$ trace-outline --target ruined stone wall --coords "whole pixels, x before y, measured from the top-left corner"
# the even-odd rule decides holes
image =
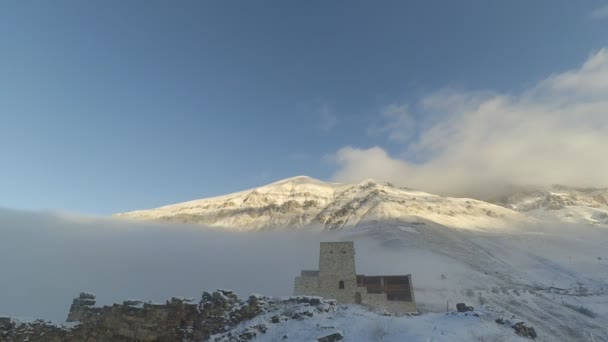
[[[415,300],[413,288],[411,274],[408,277],[411,299],[411,301],[388,301],[386,293],[367,293],[367,289],[363,287],[359,287],[361,295],[362,304],[370,305],[384,310],[393,314],[398,314],[416,313],[418,312]]]
[[[354,244],[351,240],[350,242],[321,242],[320,246],[319,269],[319,292],[323,297],[335,299],[340,304],[350,304],[355,303],[355,293],[357,289],[355,265],[355,253]],[[344,282],[344,289],[339,288],[340,281]]]
[[[368,305],[381,309],[393,314],[398,314],[417,313],[417,308],[415,302],[397,301],[388,301],[385,293],[377,294],[368,294],[365,288],[361,288],[361,297],[362,301],[361,304]]]
[[[300,276],[295,278],[294,291],[294,295],[299,296],[320,296],[319,289],[319,278],[310,276]]]
[[[103,342],[124,341],[199,341],[208,339],[211,335],[220,333],[256,316],[267,309],[266,297],[251,296],[245,301],[239,300],[235,294],[230,291],[217,291],[211,294],[204,292],[200,303],[193,303],[189,300],[174,298],[163,304],[143,303],[139,301],[130,301],[103,307],[94,307],[96,296],[84,292],[72,303],[67,322],[74,322],[72,327],[65,327],[54,325],[49,322],[37,321],[30,323],[21,323],[5,317],[0,319],[0,341],[58,342],[75,341]]]

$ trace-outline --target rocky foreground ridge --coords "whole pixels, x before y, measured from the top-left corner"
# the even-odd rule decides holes
[[[6,317],[0,317],[0,341],[57,342],[62,341],[90,341],[94,342],[125,341],[214,341],[219,342],[259,340],[311,341],[330,342],[345,340],[359,341],[368,339],[391,340],[390,324],[385,328],[381,323],[388,315],[371,311],[360,306],[337,306],[335,300],[327,300],[317,297],[303,297],[273,298],[253,294],[245,300],[240,299],[230,290],[219,290],[212,293],[204,292],[199,303],[194,303],[192,299],[172,298],[163,304],[145,303],[138,300],[131,300],[109,306],[95,307],[95,294],[83,293],[73,300],[66,323],[59,324],[41,320],[25,322]],[[431,314],[414,317],[393,317],[404,321],[403,328],[421,338],[421,331],[442,336],[489,336],[502,336],[514,341],[524,338],[533,339],[537,337],[536,332],[514,317],[502,317],[499,311],[487,308],[476,311],[471,307],[459,303],[458,311],[444,314]],[[362,317],[377,323],[369,328],[360,322]],[[393,337],[399,340],[407,337],[396,329]],[[437,326],[456,330],[450,332],[438,331]],[[337,328],[341,323],[341,328],[354,329],[349,332]],[[334,321],[336,326],[324,324]]]
[[[236,326],[261,314],[283,307],[290,307],[290,315],[281,314],[271,319],[274,323],[302,317],[311,317],[316,313],[335,311],[335,301],[309,297],[294,297],[279,299],[253,295],[246,300],[241,300],[230,290],[219,290],[212,293],[204,292],[199,304],[190,299],[173,297],[164,304],[147,303],[137,300],[131,300],[109,306],[95,307],[95,294],[81,293],[79,297],[74,299],[69,312],[66,324],[55,324],[48,321],[38,320],[26,323],[6,317],[0,319],[0,341],[45,341],[49,342],[62,341],[195,341],[246,341],[266,332],[267,328],[262,323],[238,331]]]

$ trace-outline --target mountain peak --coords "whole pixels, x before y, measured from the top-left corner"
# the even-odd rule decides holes
[[[327,182],[311,177],[303,175],[302,175],[291,177],[280,180],[279,180],[268,185],[278,184],[291,183],[300,183],[298,184],[307,183],[317,183],[315,184],[323,183],[323,184],[327,183]]]

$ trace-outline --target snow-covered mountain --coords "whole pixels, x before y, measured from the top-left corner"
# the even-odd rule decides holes
[[[148,210],[141,210],[119,214],[115,216],[139,219],[175,221],[242,230],[257,230],[289,227],[332,230],[359,229],[375,226],[379,223],[396,222],[406,226],[433,223],[460,229],[481,230],[509,229],[525,222],[529,223],[533,220],[516,211],[497,205],[473,199],[444,197],[393,185],[369,180],[356,184],[329,183],[305,176],[300,176],[283,180],[264,186],[223,196],[186,202]]]
[[[368,180],[355,184],[331,183],[304,176],[297,176],[260,187],[222,196],[185,202],[148,210],[141,210],[118,214],[114,216],[148,220],[160,220],[199,224],[241,230],[255,230],[274,229],[283,227],[332,230],[351,229],[360,229],[396,221],[407,226],[431,222],[448,227],[472,230],[514,229],[522,224],[542,221],[591,224],[608,227],[608,189],[582,189],[563,186],[518,188],[508,194],[489,202],[468,198],[446,197],[384,183]]]
[[[544,188],[539,187],[521,188],[496,202],[500,204],[541,220],[556,221],[571,223],[586,223],[594,225],[608,226],[608,189],[584,188],[576,188],[559,185],[555,185],[550,187]]]

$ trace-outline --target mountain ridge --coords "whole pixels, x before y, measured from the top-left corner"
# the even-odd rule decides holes
[[[358,183],[346,183],[328,182],[302,175],[281,180],[262,186],[224,195],[194,200],[148,209],[115,214],[115,217],[124,218],[191,223],[243,231],[276,229],[290,227],[317,230],[336,230],[352,228],[362,228],[366,222],[396,220],[407,223],[427,221],[454,228],[484,230],[514,228],[521,224],[542,221],[594,224],[608,227],[608,189],[582,189],[563,186],[521,188],[493,202],[488,202],[477,199],[443,196],[369,179]]]
[[[141,210],[117,214],[116,217],[122,217],[148,220],[179,221],[242,230],[258,230],[271,229],[287,226],[305,227],[313,229],[336,230],[348,228],[360,228],[366,222],[390,219],[398,219],[405,222],[415,222],[426,220],[457,228],[470,229],[479,229],[531,221],[515,211],[504,207],[470,198],[456,198],[437,195],[394,185],[390,183],[367,180],[355,184],[326,182],[306,176],[298,176],[281,180],[259,187],[221,196],[178,203],[147,210]]]

